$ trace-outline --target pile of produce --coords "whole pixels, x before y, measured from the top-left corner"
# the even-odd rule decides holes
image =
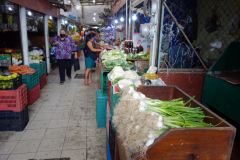
[[[30,64],[34,63],[38,63],[42,62],[42,61],[44,57],[40,55],[44,54],[43,53],[43,51],[41,50],[34,50],[30,52],[29,53],[29,62]]]
[[[28,65],[22,65],[20,66],[14,65],[10,67],[9,66],[10,72],[11,74],[18,73],[22,74],[23,75],[33,75],[31,74],[35,73],[35,69],[31,68],[30,69]]]
[[[10,81],[15,79],[18,78],[19,75],[17,73],[13,73],[13,74],[6,76],[4,76],[0,75],[0,89],[5,89],[3,90],[8,89],[14,88],[13,87],[13,81]]]
[[[116,59],[112,60],[111,59],[103,61],[104,66],[108,69],[112,69],[116,66],[121,66],[119,67],[125,68],[126,62],[126,60],[122,59]]]
[[[150,52],[145,53],[147,52],[141,52],[137,54],[133,54],[129,53],[127,56],[127,59],[150,59]]]
[[[131,87],[124,87],[121,95],[119,103],[116,104],[114,111],[113,122],[116,129],[119,134],[119,138],[123,141],[123,145],[129,149],[131,154],[133,155],[137,153],[140,153],[141,158],[146,159],[146,152],[151,145],[153,144],[155,139],[165,132],[172,128],[202,127],[215,127],[211,124],[204,123],[204,118],[213,118],[211,117],[205,116],[201,108],[200,107],[194,108],[188,107],[186,106],[193,98],[186,102],[183,101],[182,98],[176,99],[169,101],[162,101],[160,100],[147,98],[143,93],[137,92]]]

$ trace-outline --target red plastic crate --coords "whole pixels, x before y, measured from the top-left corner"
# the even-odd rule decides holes
[[[27,89],[26,84],[22,84],[18,89],[14,90],[0,90],[0,111],[8,111],[10,110],[16,112],[20,112],[26,107],[28,103],[27,94]]]
[[[111,102],[110,104],[111,94],[111,85],[112,87],[111,81],[109,81],[108,92],[108,104],[110,107]]]
[[[40,89],[42,89],[46,84],[47,86],[47,75],[45,74],[41,76],[40,79]]]
[[[99,79],[98,85],[98,89],[101,89],[101,81]]]
[[[28,99],[28,105],[32,105],[39,97],[40,99],[40,85],[38,85],[34,87],[31,91],[27,91]]]

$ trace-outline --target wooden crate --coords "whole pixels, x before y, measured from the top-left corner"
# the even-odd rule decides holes
[[[135,65],[138,69],[138,71],[143,72],[145,68],[149,68],[149,60],[137,60],[136,62],[135,60]]]
[[[194,99],[191,103],[191,107],[199,107],[203,108],[205,115],[213,117],[213,119],[206,118],[204,121],[211,124],[216,125],[222,122],[219,126],[212,128],[189,128],[171,129],[163,134],[155,140],[154,144],[148,149],[147,154],[147,159],[150,160],[198,160],[228,160],[230,159],[236,132],[236,129],[230,124],[222,119],[217,115],[210,110],[205,107]],[[183,98],[185,102],[191,98],[191,97],[178,88],[174,86],[140,86],[137,90],[150,98],[164,100],[171,100],[175,98]],[[115,160],[139,160],[138,155],[131,156],[129,150],[122,145],[122,141],[117,137],[117,142],[116,151],[118,151]]]

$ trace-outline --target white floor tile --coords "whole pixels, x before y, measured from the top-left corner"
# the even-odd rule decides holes
[[[50,151],[46,152],[37,152],[35,158],[36,159],[50,159],[57,158],[61,158],[61,151]]]
[[[53,151],[61,151],[63,146],[64,140],[64,138],[56,138],[54,139],[43,139],[38,150],[38,152]]]
[[[20,140],[20,139],[22,136],[24,132],[25,131],[20,132],[16,132],[12,131],[10,132],[0,132],[0,141],[16,141]]]
[[[6,159],[10,156],[8,155],[0,155],[0,160],[8,160]]]
[[[12,153],[14,154],[17,153],[30,153],[37,152],[38,148],[40,144],[41,140],[28,140],[26,141],[19,141],[14,149]]]
[[[14,141],[8,142],[1,141],[0,144],[0,155],[3,154],[10,154],[13,150],[16,145],[17,145],[18,141]]]
[[[65,128],[69,125],[68,124],[69,119],[66,119],[62,120],[51,120],[51,121],[48,128]]]
[[[62,151],[62,153],[61,157],[64,158],[70,158],[70,160],[86,160],[86,149],[81,149],[77,150],[66,150]]]
[[[36,154],[37,153],[25,153],[21,154],[11,154],[7,160],[25,160],[34,159],[34,158]]]
[[[59,138],[64,138],[65,137],[67,128],[54,128],[52,129],[48,128],[44,136],[44,139],[48,139]]]
[[[72,137],[66,137],[64,143],[63,150],[70,150],[81,149],[86,148],[86,136],[76,136]]]
[[[34,130],[25,130],[25,132],[22,137],[21,140],[35,140],[40,139],[40,141],[43,137],[46,131],[46,129],[36,129]]]
[[[43,129],[48,128],[50,121],[51,120],[43,120],[37,121],[33,120],[32,123],[31,121],[29,125],[28,123],[27,129]]]

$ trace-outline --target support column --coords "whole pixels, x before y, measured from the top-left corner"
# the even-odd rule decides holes
[[[61,19],[58,18],[57,21],[57,35],[60,36],[61,23]]]
[[[129,30],[128,35],[129,40],[132,40],[131,25],[132,21],[132,17],[131,4],[131,0],[130,0],[129,9],[129,25],[128,32]]]
[[[126,28],[125,26],[126,32],[126,40],[128,40],[128,0],[126,0]]]
[[[27,30],[26,15],[26,11],[25,7],[21,6],[19,6],[19,10],[20,14],[19,12],[20,24],[20,31],[21,43],[22,47],[23,63],[25,65],[29,65],[29,61],[28,48],[28,43]]]
[[[45,15],[44,13],[44,19],[43,17],[44,23],[44,32],[45,46],[46,59],[47,71],[48,75],[50,72],[50,60],[49,45],[49,38],[48,23],[48,15]]]

